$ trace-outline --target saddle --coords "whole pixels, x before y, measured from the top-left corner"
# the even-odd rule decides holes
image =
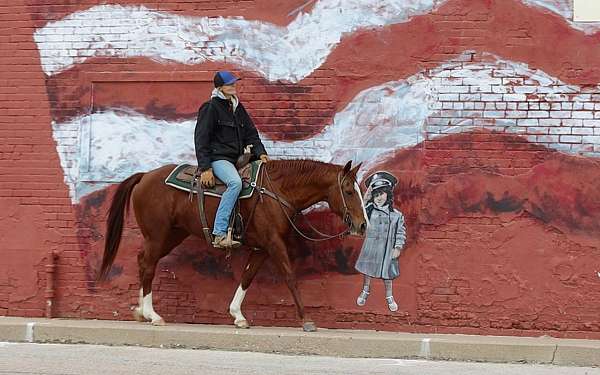
[[[192,189],[192,185],[196,185],[198,182],[194,180],[198,177],[196,165],[186,164],[181,164],[176,167],[173,170],[165,180],[165,184],[186,192],[194,194],[198,194],[198,189]],[[240,200],[252,197],[253,188],[250,184],[256,180],[260,166],[260,162],[252,162],[242,167],[238,172],[242,181],[242,190],[240,194]],[[206,195],[220,198],[226,189],[226,185],[215,176],[215,186],[211,188],[203,188],[203,193]]]
[[[196,165],[186,164],[181,164],[175,167],[165,180],[165,184],[189,193],[190,201],[193,201],[193,194],[197,195],[198,208],[205,238],[210,246],[212,243],[212,232],[208,225],[204,208],[204,196],[210,196],[220,199],[226,189],[226,185],[222,181],[215,177],[215,186],[211,188],[205,188],[200,185],[199,180],[199,173]],[[241,156],[236,165],[242,181],[242,190],[230,218],[229,227],[227,235],[231,238],[237,241],[242,242],[244,227],[243,219],[239,209],[239,200],[251,198],[256,187],[256,183],[262,164],[261,160],[248,163],[249,159],[243,160]]]

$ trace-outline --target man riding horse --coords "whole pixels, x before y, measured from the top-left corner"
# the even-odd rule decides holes
[[[206,186],[214,185],[214,174],[227,185],[227,191],[220,201],[208,198],[204,207],[208,215],[215,215],[214,230],[216,247],[232,247],[233,241],[224,234],[228,232],[228,220],[240,192],[240,178],[234,164],[246,144],[252,145],[253,157],[269,163],[262,167],[255,183],[254,194],[239,203],[240,215],[245,218],[244,243],[251,250],[238,287],[228,309],[237,328],[248,328],[249,324],[241,310],[245,295],[257,273],[268,258],[279,269],[295,303],[297,314],[305,331],[314,331],[316,326],[305,310],[286,241],[291,230],[311,241],[322,241],[348,234],[364,236],[368,220],[357,177],[360,164],[352,168],[352,161],[339,165],[312,160],[269,160],[252,121],[237,98],[234,83],[238,79],[228,72],[219,72],[215,77],[215,90],[211,99],[200,108],[195,134],[195,142],[202,183]],[[158,262],[191,235],[203,236],[206,227],[199,219],[201,194],[192,195],[169,185],[165,182],[178,166],[172,163],[146,172],[137,172],[120,183],[113,196],[107,218],[103,258],[97,280],[106,280],[117,255],[126,223],[125,214],[131,204],[143,239],[137,257],[140,282],[138,305],[133,308],[134,319],[141,321],[149,321],[154,325],[162,325],[166,322],[153,308],[152,286]],[[310,226],[322,238],[312,238],[303,233],[295,223],[295,218],[301,217],[301,212],[319,202],[326,202],[329,208],[344,224],[344,230],[332,235],[324,234]]]
[[[255,126],[251,118],[237,96],[235,83],[240,79],[227,71],[221,71],[216,73],[213,80],[215,88],[212,92],[211,99],[203,104],[199,109],[194,137],[198,168],[201,173],[200,182],[203,187],[210,188],[215,184],[215,175],[226,185],[227,189],[223,194],[216,213],[213,232],[214,239],[212,245],[218,248],[230,248],[240,246],[240,242],[233,240],[226,235],[231,214],[242,189],[242,182],[235,165],[237,160],[243,154],[245,146],[251,145],[253,157],[267,163],[269,159]]]

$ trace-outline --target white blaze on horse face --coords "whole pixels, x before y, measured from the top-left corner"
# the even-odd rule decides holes
[[[354,185],[356,191],[359,197],[360,197],[361,205],[365,221],[367,223],[367,227],[369,225],[369,221],[364,202],[362,195],[361,196],[360,188],[357,182],[355,182]]]
[[[159,322],[157,321],[162,321],[162,317],[161,317],[154,311],[152,303],[152,292],[149,293],[149,294],[143,297],[143,315],[145,319],[151,320],[152,323]]]
[[[235,318],[234,322],[236,325],[246,320],[241,311],[241,305],[245,297],[246,291],[242,289],[241,284],[238,288],[230,305],[230,315]]]

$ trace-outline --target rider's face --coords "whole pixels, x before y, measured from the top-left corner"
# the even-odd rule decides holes
[[[237,94],[236,85],[235,81],[234,83],[229,85],[225,85],[221,86],[221,91],[226,95],[235,95]]]

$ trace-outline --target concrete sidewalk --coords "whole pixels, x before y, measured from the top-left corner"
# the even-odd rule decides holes
[[[210,349],[290,354],[308,354],[347,357],[390,358],[415,358],[440,360],[503,362],[524,362],[563,365],[588,366],[600,366],[600,340],[577,340],[571,339],[462,335],[418,334],[349,330],[335,330],[321,329],[313,333],[305,333],[299,328],[273,328],[255,327],[244,330],[229,326],[220,326],[189,324],[171,324],[161,327],[156,327],[146,323],[114,321],[0,317],[0,341],[48,343],[76,343]]]

